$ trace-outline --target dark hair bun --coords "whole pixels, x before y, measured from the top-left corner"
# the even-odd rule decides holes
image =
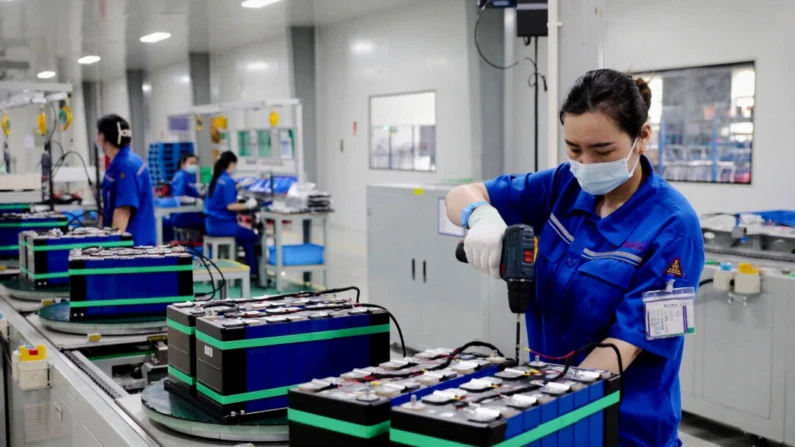
[[[647,110],[650,109],[651,104],[652,92],[647,82],[639,77],[634,79],[635,83],[636,84],[643,99],[646,105]]]
[[[117,148],[122,148],[129,145],[132,139],[132,134],[130,126],[128,122],[120,116],[113,114],[104,116],[98,120],[97,125],[98,132],[104,135],[105,139]]]
[[[571,115],[576,116],[591,112],[599,112],[611,119],[619,128],[634,139],[640,135],[643,127],[647,120],[651,102],[651,90],[645,81],[641,79],[635,79],[629,74],[610,69],[598,69],[586,73],[575,81],[564,101],[559,114],[561,125],[565,120],[566,116]]]

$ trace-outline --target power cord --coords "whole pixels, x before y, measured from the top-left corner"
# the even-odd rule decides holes
[[[80,160],[83,166],[89,188],[96,203],[99,203],[96,187],[95,189],[95,183],[91,181],[89,171],[88,173],[87,164],[85,160],[80,153],[72,150],[63,153],[63,148],[60,143],[56,141],[51,142],[60,145],[63,154],[56,162],[51,170],[51,174],[50,175],[54,177],[58,170],[63,164],[69,154],[73,154],[77,156]]]
[[[622,378],[620,386],[620,403],[624,397],[624,379],[623,381],[624,371],[623,360],[621,356],[620,351],[616,345],[612,343],[605,343],[599,342],[597,343],[589,343],[563,356],[555,357],[546,355],[528,348],[526,350],[548,360],[565,360],[565,365],[562,371],[556,376],[546,380],[553,382],[561,379],[566,376],[571,366],[572,359],[583,352],[596,348],[611,348],[614,352],[617,359],[619,374]]]
[[[528,79],[528,86],[532,88],[538,85],[539,78],[542,81],[544,90],[547,91],[547,85],[545,76],[540,73],[538,69],[537,61],[529,57],[517,60],[511,64],[505,66],[499,65],[489,60],[483,52],[480,46],[478,38],[478,31],[480,22],[483,12],[492,2],[492,0],[487,0],[479,9],[476,19],[473,34],[475,46],[480,57],[485,63],[493,68],[500,70],[508,70],[514,68],[520,64],[523,59],[531,62],[533,66],[533,72]],[[529,37],[524,37],[523,40],[525,46],[529,46],[531,42]],[[538,46],[538,42],[536,37],[536,46]]]
[[[209,301],[215,298],[216,293],[223,289],[226,284],[226,280],[220,268],[215,264],[213,260],[207,257],[194,248],[187,246],[186,249],[191,253],[200,258],[205,267],[208,271],[213,288],[212,292],[206,292],[195,295],[198,296],[204,297],[209,295],[210,297],[204,300],[198,300],[201,301]],[[212,265],[221,277],[217,288],[215,285],[213,274],[208,265]]]
[[[374,304],[366,303],[359,303],[357,295],[357,306],[362,307],[378,308],[387,312],[390,318],[394,322],[400,339],[403,357],[407,357],[407,353],[405,344],[404,339],[401,328],[397,320],[394,316],[389,310],[382,306]]]

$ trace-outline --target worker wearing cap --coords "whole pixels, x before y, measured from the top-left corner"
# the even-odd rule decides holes
[[[148,167],[140,157],[131,150],[130,146],[132,134],[129,123],[118,115],[108,115],[98,120],[96,145],[111,159],[102,182],[102,192],[104,205],[101,225],[131,233],[136,246],[155,245],[156,241],[154,207],[154,196]]]
[[[484,183],[461,186],[450,192],[446,200],[448,217],[470,230],[464,242],[468,261],[477,268],[499,279],[503,235],[507,225],[524,224],[532,226],[539,240],[535,267],[536,297],[526,315],[529,348],[549,356],[562,356],[591,343],[611,343],[619,349],[624,367],[624,393],[620,408],[619,441],[620,446],[681,446],[677,430],[681,417],[680,368],[685,337],[651,338],[646,334],[644,293],[674,287],[697,287],[704,262],[703,242],[698,217],[685,198],[656,173],[645,155],[651,136],[648,114],[652,94],[645,82],[612,70],[598,70],[586,73],[572,86],[560,113],[570,160],[554,169],[523,175],[498,177]],[[619,372],[617,357],[612,350],[599,348],[583,352],[573,362],[585,368]]]

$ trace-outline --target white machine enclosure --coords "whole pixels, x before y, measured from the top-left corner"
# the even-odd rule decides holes
[[[790,273],[795,264],[707,253],[706,259],[733,263],[735,270],[741,261],[759,265],[762,272],[761,293],[744,295],[738,292],[744,290],[755,290],[755,285],[725,290],[725,275],[717,265],[707,265],[702,274],[702,280],[713,278],[717,272],[718,288],[709,285],[702,287],[696,300],[696,334],[687,337],[680,374],[683,410],[777,442],[795,445],[795,340],[795,277]]]
[[[441,218],[447,220],[440,203],[455,185],[369,185],[367,191],[368,233],[368,292],[371,302],[387,307],[400,322],[407,347],[421,351],[427,348],[442,346],[453,347],[475,339],[495,344],[506,355],[513,356],[516,316],[508,310],[507,285],[504,281],[493,279],[456,260],[455,249],[463,237],[439,233],[440,227],[445,231],[454,230],[448,221],[439,223]],[[397,334],[393,328],[392,341],[398,342]],[[522,316],[522,341],[526,339]]]

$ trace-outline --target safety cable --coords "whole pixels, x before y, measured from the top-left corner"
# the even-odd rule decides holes
[[[404,339],[401,328],[397,320],[394,316],[389,310],[382,306],[374,304],[366,303],[359,303],[357,294],[357,306],[362,307],[366,307],[377,308],[386,311],[389,316],[395,325],[400,339],[403,357],[407,357],[407,353]]]
[[[509,70],[514,68],[520,64],[522,60],[530,61],[533,66],[533,72],[528,79],[528,86],[532,88],[538,85],[539,79],[542,80],[544,91],[547,91],[547,85],[545,76],[540,73],[538,69],[537,61],[529,57],[519,59],[509,65],[504,66],[496,64],[488,59],[481,49],[478,37],[478,30],[483,12],[493,0],[486,0],[480,8],[476,17],[473,34],[474,41],[476,49],[480,57],[485,63],[493,68],[500,70]],[[530,38],[526,37],[523,39],[525,46],[530,46]],[[536,46],[538,46],[538,40],[536,37]]]
[[[546,355],[528,348],[526,350],[543,358],[549,360],[565,360],[565,364],[563,370],[555,377],[547,379],[548,382],[554,382],[566,376],[571,366],[572,359],[583,352],[595,348],[611,348],[616,355],[619,372],[619,376],[621,376],[620,391],[620,402],[623,401],[624,395],[624,369],[623,360],[620,351],[616,345],[612,343],[607,343],[599,342],[597,343],[590,343],[570,352],[563,356],[555,357]]]
[[[184,246],[188,251],[198,257],[199,257],[207,270],[210,277],[210,280],[213,285],[213,290],[210,292],[206,292],[195,295],[203,297],[210,295],[208,299],[198,301],[209,301],[215,298],[215,294],[224,288],[226,284],[226,278],[221,270],[213,261],[213,260],[207,257],[194,248],[189,246]],[[217,289],[212,272],[209,267],[208,263],[213,266],[220,276],[220,280]]]

